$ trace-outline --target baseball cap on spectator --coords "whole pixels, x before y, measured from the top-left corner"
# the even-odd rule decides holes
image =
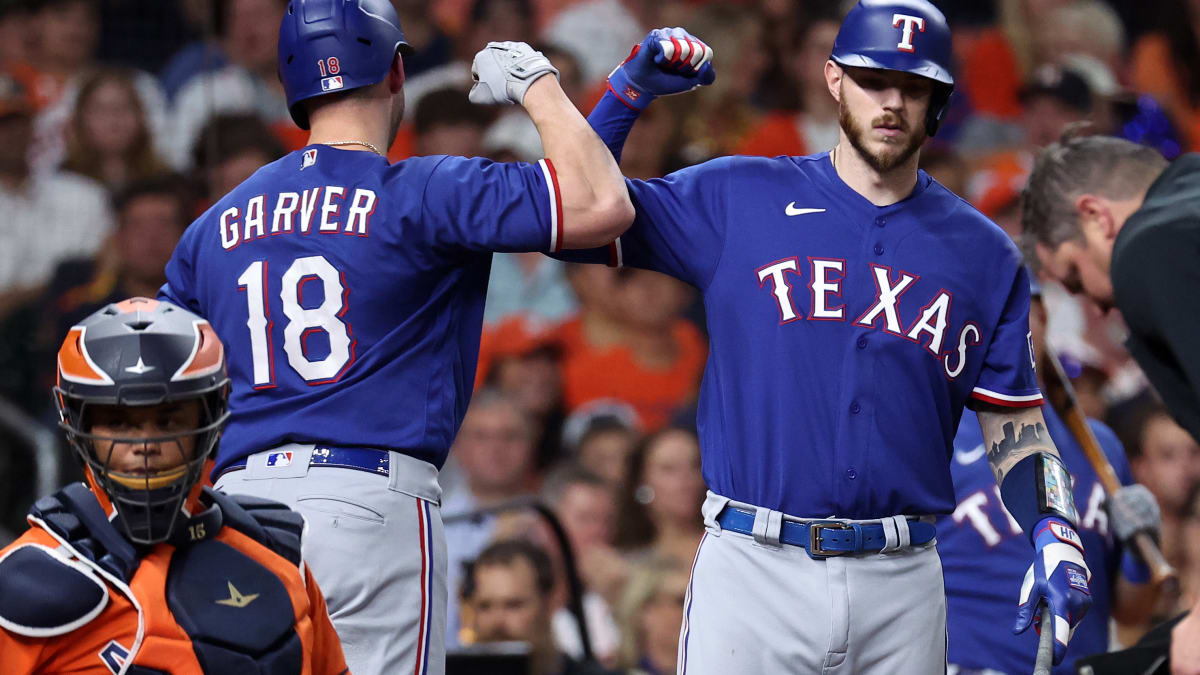
[[[1048,96],[1054,98],[1065,105],[1081,112],[1087,112],[1091,110],[1093,102],[1093,93],[1086,79],[1078,73],[1070,69],[1051,64],[1044,64],[1036,69],[1031,77],[1024,85],[1019,94],[1022,103],[1039,96]]]
[[[597,399],[582,405],[570,414],[563,425],[562,439],[563,447],[571,451],[576,450],[584,438],[596,428],[624,428],[636,431],[641,427],[636,411],[629,403],[615,399]]]
[[[536,353],[547,352],[557,355],[561,348],[553,334],[540,326],[521,317],[511,317],[485,329],[481,338],[476,378],[476,389],[482,387],[489,377],[494,366],[505,358],[522,358]]]
[[[32,115],[34,108],[32,100],[23,85],[11,77],[0,75],[0,117],[6,117],[12,115]]]

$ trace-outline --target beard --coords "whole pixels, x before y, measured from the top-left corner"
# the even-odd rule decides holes
[[[843,99],[839,106],[839,124],[854,148],[873,170],[880,174],[885,173],[905,163],[920,149],[928,136],[922,124],[917,130],[911,130],[904,119],[890,113],[872,119],[869,127],[864,127],[851,114]],[[876,126],[886,124],[898,127],[905,135],[885,140],[887,148],[874,152],[867,146],[866,134]]]

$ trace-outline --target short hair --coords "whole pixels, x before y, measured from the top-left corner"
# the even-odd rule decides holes
[[[1063,242],[1080,240],[1083,236],[1074,204],[1079,195],[1092,192],[1114,199],[1127,199],[1144,192],[1169,163],[1156,149],[1111,136],[1076,136],[1080,129],[1079,125],[1070,125],[1060,141],[1045,148],[1038,156],[1027,184],[1021,195],[1021,220],[1026,248],[1038,243],[1055,250]],[[1029,264],[1037,268],[1037,256],[1029,256]]]
[[[611,493],[612,487],[609,483],[594,472],[578,464],[572,463],[560,467],[552,471],[545,480],[542,490],[542,496],[551,507],[556,507],[570,488],[577,485],[592,487]]]
[[[466,93],[456,88],[447,87],[434,90],[422,96],[417,102],[413,117],[414,130],[418,136],[422,135],[439,126],[466,125],[474,126],[482,130],[490,124],[492,112],[487,108],[471,103]]]
[[[543,597],[549,594],[553,588],[554,579],[551,561],[547,553],[530,541],[523,539],[502,539],[492,543],[479,554],[474,561],[467,564],[462,584],[461,597],[468,600],[473,597],[477,588],[476,572],[481,567],[510,566],[522,560],[528,563],[534,571],[536,591]]]
[[[219,114],[209,119],[202,129],[193,146],[193,154],[196,168],[207,169],[233,157],[239,157],[249,151],[260,152],[269,162],[277,160],[285,154],[282,146],[263,119],[252,113]]]
[[[134,180],[115,193],[112,198],[112,204],[120,225],[122,213],[135,200],[148,196],[160,196],[169,198],[176,203],[181,228],[186,227],[191,221],[191,210],[195,196],[184,179],[176,174],[165,173]]]

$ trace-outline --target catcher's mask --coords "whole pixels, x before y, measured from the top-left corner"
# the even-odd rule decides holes
[[[107,512],[133,543],[152,544],[170,539],[178,524],[195,513],[204,475],[209,470],[221,429],[228,417],[227,402],[228,383],[222,345],[208,321],[169,303],[145,298],[133,298],[104,307],[71,329],[60,349],[54,398],[68,441],[83,462],[88,481]]]

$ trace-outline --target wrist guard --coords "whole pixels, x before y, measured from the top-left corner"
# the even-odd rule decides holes
[[[1039,452],[1023,458],[1003,478],[1000,489],[1004,505],[1032,540],[1035,525],[1048,516],[1057,516],[1073,526],[1077,525],[1078,519],[1072,491],[1073,483],[1065,466],[1059,458],[1051,454]]]

